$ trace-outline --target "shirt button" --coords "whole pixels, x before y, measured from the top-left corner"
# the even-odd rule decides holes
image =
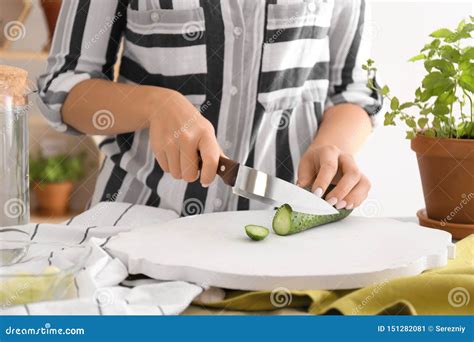
[[[238,88],[234,86],[233,85],[230,89],[230,93],[232,96],[236,94],[237,94],[238,90]]]
[[[235,36],[240,36],[242,33],[242,28],[237,26],[235,27],[234,27],[233,31]]]
[[[308,10],[311,12],[315,12],[317,8],[316,4],[314,2],[310,2],[308,5]]]
[[[220,208],[222,205],[222,200],[219,198],[215,198],[213,201],[214,207],[216,208]]]
[[[159,18],[160,17],[158,12],[152,12],[151,15],[151,20],[154,22],[158,22]]]

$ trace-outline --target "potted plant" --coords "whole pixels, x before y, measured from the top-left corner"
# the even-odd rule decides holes
[[[375,81],[376,68],[373,60],[369,60],[362,67],[368,74],[368,87],[377,92],[390,102],[390,109],[384,115],[384,125],[395,125],[403,122],[407,127],[407,138],[411,140],[411,148],[416,151],[421,178],[426,208],[417,213],[420,223],[425,226],[449,230],[455,238],[462,238],[474,232],[474,122],[473,118],[474,82],[474,48],[472,44],[472,34],[474,27],[474,16],[460,22],[455,31],[443,27],[431,33],[432,40],[422,48],[419,54],[411,58],[410,61],[423,61],[426,72],[420,86],[416,89],[413,101],[403,102],[391,94],[388,86],[379,86]]]
[[[69,207],[69,201],[73,187],[73,183],[83,177],[85,154],[80,154],[76,156],[57,155],[50,157],[45,157],[41,155],[35,159],[30,159],[30,178],[33,190],[37,199],[39,212],[44,215],[59,216],[64,215],[67,211]]]

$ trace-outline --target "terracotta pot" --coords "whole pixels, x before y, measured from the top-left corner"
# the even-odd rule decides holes
[[[474,225],[474,140],[460,139],[432,138],[418,134],[411,142],[412,149],[416,152],[422,183],[427,215],[430,219],[439,221],[445,225],[450,223]]]
[[[49,40],[51,41],[59,14],[62,2],[62,0],[41,0],[41,4],[47,22],[49,34]]]
[[[38,203],[38,210],[42,215],[55,216],[60,216],[65,215],[69,208],[69,201],[73,188],[73,184],[70,182],[64,182],[62,183],[35,183],[33,186],[33,190],[35,193]]]

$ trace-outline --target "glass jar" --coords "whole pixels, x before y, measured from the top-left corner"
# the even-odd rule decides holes
[[[24,94],[18,95],[17,89],[12,89],[8,83],[0,81],[0,227],[28,224],[29,220],[29,185],[28,172],[29,168],[28,159],[28,111],[30,107],[30,103],[28,99],[31,88],[24,90]]]

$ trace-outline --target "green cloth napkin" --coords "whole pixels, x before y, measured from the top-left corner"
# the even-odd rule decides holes
[[[209,304],[197,302],[194,304],[215,308],[246,311],[257,311],[281,309],[287,307],[304,309],[313,314],[373,315],[378,314],[401,315],[463,315],[474,314],[474,234],[456,243],[456,258],[449,261],[446,267],[430,270],[416,276],[399,278],[357,290],[344,290],[328,291],[324,290],[288,291],[283,288],[276,289],[272,292],[266,291],[249,292],[243,291],[227,291],[225,300]]]

